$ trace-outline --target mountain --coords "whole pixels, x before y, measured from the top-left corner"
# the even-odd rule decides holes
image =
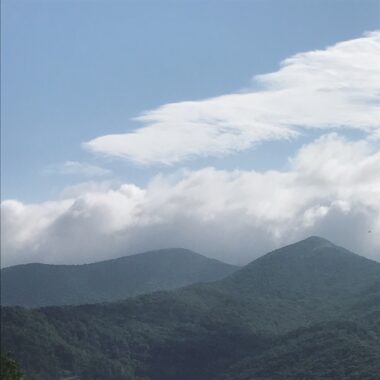
[[[28,310],[18,307],[2,307],[2,350],[11,352],[31,380],[77,379],[144,380],[248,380],[289,379],[328,380],[379,380],[380,366],[380,264],[354,254],[325,240],[313,237],[270,253],[258,259],[224,279],[211,283],[193,285],[170,291],[157,292],[114,303],[44,308]]]
[[[28,307],[34,307],[51,305],[82,304],[119,300],[145,293],[161,290],[173,289],[194,283],[214,281],[222,278],[236,271],[238,267],[214,260],[185,249],[167,249],[163,250],[152,251],[111,260],[83,265],[62,265],[30,264],[8,267],[1,270],[1,296],[3,305],[18,305]]]
[[[329,302],[335,305],[350,302],[352,296],[365,289],[376,281],[379,275],[379,263],[372,261],[353,253],[326,240],[318,237],[311,237],[302,241],[274,251],[254,261],[232,275],[224,283],[225,287],[237,293],[256,299],[263,297],[268,297],[290,302],[294,301],[298,303],[303,302],[304,306],[309,303],[315,308],[315,302],[319,302],[321,307],[327,307]]]

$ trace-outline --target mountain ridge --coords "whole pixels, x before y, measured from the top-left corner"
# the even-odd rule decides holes
[[[182,288],[151,293],[111,303],[71,306],[52,306],[29,310],[18,307],[2,307],[2,349],[13,354],[27,374],[26,380],[52,380],[73,377],[82,380],[210,380],[248,380],[254,378],[260,380],[304,379],[313,380],[377,380],[380,370],[380,264],[361,257],[335,245],[319,245],[318,241],[307,240],[282,248],[278,255],[268,254],[266,259],[257,259],[230,276],[215,282],[190,285]],[[321,251],[314,251],[315,246],[320,246]],[[313,286],[307,286],[309,280]]]
[[[239,268],[185,249],[170,249],[146,252],[88,264],[70,265],[58,265],[34,263],[26,264],[1,269],[2,291],[2,305],[16,305],[32,307],[55,305],[92,303],[97,302],[114,301],[136,295],[159,290],[172,289],[198,282],[204,282],[215,281],[228,275]]]

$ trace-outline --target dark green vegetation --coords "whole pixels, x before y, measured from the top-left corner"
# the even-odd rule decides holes
[[[380,264],[363,258],[319,238],[311,238],[273,252],[257,260],[223,280],[213,283],[194,285],[172,291],[158,292],[115,303],[75,306],[51,307],[29,310],[17,307],[5,307],[2,311],[2,348],[13,353],[25,371],[27,379],[136,380],[275,380],[279,379],[328,380],[380,380]]]
[[[1,357],[0,378],[3,380],[21,380],[24,378],[22,372],[18,367],[17,363],[7,354],[2,352]]]
[[[236,271],[238,267],[207,258],[203,256],[185,249],[167,249],[165,250],[153,251],[101,262],[83,265],[60,265],[30,264],[13,266],[1,270],[1,277],[2,283],[1,292],[3,305],[16,305],[30,307],[53,305],[81,304],[120,300],[128,297],[160,290],[172,289],[195,283],[219,280]]]

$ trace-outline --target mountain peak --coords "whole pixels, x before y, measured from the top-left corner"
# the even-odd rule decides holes
[[[311,257],[309,256],[314,255],[317,251],[321,252],[325,252],[334,248],[344,251],[348,253],[349,251],[335,245],[326,239],[318,236],[311,236],[302,240],[285,246],[270,252],[251,263],[251,265],[257,261],[264,261],[270,259],[271,261],[274,257],[281,256],[289,255],[294,258]]]
[[[300,241],[301,242],[310,242],[316,244],[328,244],[333,245],[330,241],[324,238],[318,236],[312,235],[305,239]]]
[[[280,252],[289,247],[293,247],[294,248],[299,247],[305,249],[310,250],[323,247],[336,247],[333,243],[326,239],[321,237],[312,235],[302,240],[287,245],[276,250],[271,252]]]
[[[364,288],[380,275],[380,265],[376,264],[370,260],[355,254],[344,248],[337,246],[325,239],[316,236],[312,236],[306,239],[273,251],[255,260],[225,280],[225,283],[242,292],[247,292],[253,294],[269,294],[276,297],[301,298],[324,296],[331,293],[333,288],[336,294],[344,296],[351,292],[357,292]]]
[[[318,248],[321,247],[333,247],[335,246],[333,243],[326,239],[318,236],[311,236],[294,244],[306,244],[310,247]]]

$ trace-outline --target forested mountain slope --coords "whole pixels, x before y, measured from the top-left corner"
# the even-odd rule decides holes
[[[9,306],[2,309],[2,348],[13,353],[27,374],[27,379],[52,380],[74,376],[78,379],[191,380],[306,379],[323,379],[378,380],[380,371],[380,264],[363,258],[319,238],[311,238],[265,255],[227,278],[213,283],[196,285],[172,291],[159,292],[113,303],[62,307],[51,307],[29,310]]]

